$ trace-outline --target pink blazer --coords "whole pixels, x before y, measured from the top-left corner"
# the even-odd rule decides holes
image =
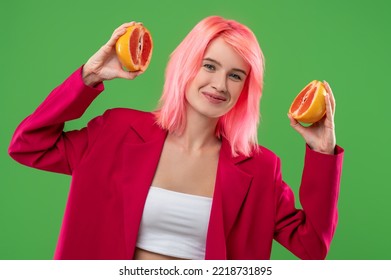
[[[64,122],[80,117],[94,99],[104,88],[103,83],[94,88],[84,85],[80,68],[52,92],[40,106],[17,127],[10,145],[9,153],[16,161],[35,168],[72,175],[72,182],[54,259],[132,259],[134,252],[144,205],[160,156],[167,133],[155,125],[153,114],[129,109],[111,109],[90,121],[86,127],[77,131],[63,132]],[[306,148],[305,162],[300,190],[300,199],[303,209],[296,209],[293,192],[282,179],[279,158],[266,148],[260,146],[261,152],[250,157],[231,155],[229,143],[223,138],[206,242],[206,259],[270,259],[273,237],[298,257],[304,259],[325,259],[337,224],[337,203],[344,150],[337,146],[335,155],[325,155]]]

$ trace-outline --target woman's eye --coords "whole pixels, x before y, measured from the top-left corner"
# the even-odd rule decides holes
[[[216,69],[214,65],[210,64],[207,64],[207,63],[202,66],[208,70],[215,70]]]
[[[242,79],[242,77],[240,75],[232,73],[230,76],[231,78],[232,76],[232,79],[239,81],[243,80]]]

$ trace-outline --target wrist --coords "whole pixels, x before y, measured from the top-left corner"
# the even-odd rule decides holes
[[[335,146],[332,148],[323,149],[321,148],[316,148],[311,146],[307,144],[310,149],[316,152],[324,154],[334,155],[335,153],[335,147],[337,146]]]
[[[94,71],[93,71],[87,64],[83,66],[82,73],[82,78],[85,85],[92,87],[94,87],[102,81]]]

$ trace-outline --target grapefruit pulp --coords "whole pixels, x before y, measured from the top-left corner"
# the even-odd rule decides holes
[[[137,71],[145,71],[149,64],[151,59],[153,47],[153,43],[152,38],[150,33],[143,25],[139,24],[135,24],[127,28],[127,32],[119,38],[116,43],[116,50],[117,56],[122,65],[130,71],[132,72]]]
[[[320,81],[314,80],[305,87],[296,97],[292,103],[289,112],[295,120],[305,123],[314,123],[320,120],[325,115],[326,111],[325,97],[326,91],[324,84]]]

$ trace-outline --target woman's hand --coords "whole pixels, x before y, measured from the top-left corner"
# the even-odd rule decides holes
[[[319,121],[311,125],[312,126],[305,127],[297,121],[289,114],[290,124],[304,139],[311,149],[315,151],[327,154],[334,154],[334,150],[336,145],[336,141],[334,120],[335,108],[335,100],[331,89],[328,83],[324,80],[324,84],[327,92],[325,96],[326,110],[326,115]]]
[[[115,44],[119,37],[125,33],[127,28],[135,24],[135,22],[131,22],[123,24],[116,29],[107,43],[100,48],[86,63],[83,68],[83,80],[86,85],[93,86],[105,80],[110,80],[116,78],[133,79],[142,73],[141,71],[131,72],[125,71],[117,57],[115,49]]]

